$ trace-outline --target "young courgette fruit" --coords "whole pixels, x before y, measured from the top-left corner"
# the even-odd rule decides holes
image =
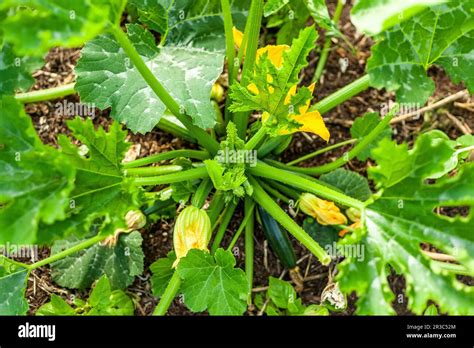
[[[289,269],[293,269],[297,266],[297,262],[295,253],[292,245],[289,239],[287,231],[281,228],[277,221],[267,212],[263,208],[259,206],[258,208],[260,219],[262,223],[264,234],[266,238],[269,243],[272,250],[276,254],[282,265]]]

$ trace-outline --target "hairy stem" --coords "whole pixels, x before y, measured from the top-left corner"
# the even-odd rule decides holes
[[[313,82],[318,82],[322,74],[324,68],[330,51],[332,35],[330,35],[326,30],[326,37],[322,52],[316,68],[315,74],[313,78]],[[337,6],[333,18],[333,22],[337,24],[338,23],[343,9],[344,1],[342,0],[338,0]]]
[[[313,175],[319,175],[336,169],[342,166],[358,155],[360,153],[377,138],[382,131],[388,126],[391,120],[398,111],[398,106],[396,103],[390,111],[374,129],[366,136],[361,139],[350,151],[346,152],[343,156],[332,162],[321,166],[315,167],[309,167],[305,168],[288,166],[288,170]]]
[[[153,313],[154,316],[164,316],[168,310],[173,300],[176,296],[178,292],[181,285],[181,280],[177,271],[175,270],[158,304]]]
[[[362,210],[364,207],[364,203],[335,190],[311,180],[304,178],[299,175],[286,170],[279,169],[263,163],[259,161],[255,167],[248,167],[247,170],[250,174],[261,177],[275,180],[300,189],[305,192],[309,192],[322,197],[349,207],[353,207]]]
[[[321,246],[309,235],[289,216],[280,207],[263,189],[253,177],[250,177],[249,179],[254,191],[252,198],[261,206],[292,235],[309,250],[314,254],[323,265],[328,265],[332,259]]]
[[[183,157],[196,159],[203,160],[211,158],[207,151],[193,150],[174,150],[146,157],[129,162],[123,163],[123,168],[126,169],[144,166],[162,161],[167,160],[173,159],[179,157]]]
[[[206,199],[211,191],[213,187],[213,183],[209,177],[208,177],[204,179],[203,179],[197,189],[192,198],[192,205],[198,208],[202,208],[204,204]]]
[[[329,151],[342,147],[346,145],[352,144],[358,141],[357,139],[348,139],[350,140],[343,141],[323,148],[313,152],[305,155],[287,163],[285,164],[291,166],[307,160],[312,158]]]
[[[256,58],[256,52],[258,47],[263,10],[263,0],[252,0],[249,14],[246,25],[245,34],[247,35],[246,42],[246,47],[240,49],[245,51],[245,59],[242,72],[242,79],[241,83],[246,84],[249,71],[253,71]],[[239,137],[245,140],[245,132],[246,132],[249,114],[248,112],[241,112],[234,115],[234,119],[238,132]],[[240,51],[239,56],[240,58]]]
[[[182,113],[180,106],[157,79],[145,63],[127,36],[119,26],[112,26],[111,31],[115,38],[137,69],[141,75],[155,93],[171,112],[196,138],[200,144],[212,154],[216,154],[219,148],[219,143],[206,132],[202,129],[194,125],[190,117],[184,113]]]
[[[234,43],[233,36],[233,23],[230,4],[228,0],[221,0],[221,6],[224,20],[224,24],[226,44],[226,52],[229,76],[233,76],[234,65],[235,53]],[[229,88],[233,83],[232,79],[229,79]]]
[[[16,100],[24,104],[44,101],[56,99],[71,95],[75,93],[75,83],[71,83],[65,85],[42,90],[20,93],[15,95]]]
[[[245,145],[245,150],[252,150],[265,138],[266,134],[266,129],[263,125],[257,132]]]
[[[159,176],[182,171],[183,167],[179,165],[164,165],[162,166],[156,166],[148,167],[134,168],[124,169],[124,175],[127,176],[148,177],[155,176]]]
[[[365,75],[360,78],[356,80],[323,99],[311,107],[309,111],[313,111],[317,110],[321,114],[325,113],[347,100],[369,88],[370,80],[369,75]]]
[[[72,247],[49,257],[27,266],[27,269],[31,271],[32,270],[54,262],[60,260],[77,252],[90,247],[97,243],[98,243],[106,239],[109,235],[98,235],[82,242]]]
[[[245,226],[245,271],[247,278],[249,286],[248,305],[252,304],[251,290],[253,287],[254,260],[254,224],[255,212],[252,199],[247,196],[244,203],[244,213],[246,214],[251,210],[251,215],[248,221]]]
[[[239,227],[229,245],[227,249],[228,251],[232,251],[232,250],[239,238],[244,229],[248,222],[253,216],[253,213],[255,205],[254,201],[251,201],[249,207],[245,207],[245,210],[244,217]]]
[[[232,202],[227,208],[224,214],[218,230],[216,234],[213,242],[211,248],[211,253],[215,254],[215,251],[219,248],[220,244],[221,243],[228,226],[232,218],[237,205],[236,203]]]
[[[135,183],[139,185],[146,186],[153,186],[173,183],[192,180],[201,179],[207,177],[208,175],[206,167],[198,167],[181,172],[151,177],[139,177],[135,179]]]

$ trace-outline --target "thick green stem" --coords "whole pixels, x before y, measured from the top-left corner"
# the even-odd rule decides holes
[[[235,245],[248,222],[253,215],[253,211],[255,206],[255,202],[251,201],[251,206],[247,208],[246,206],[245,210],[244,217],[239,227],[229,245],[227,249],[229,251],[231,251]]]
[[[398,105],[396,104],[391,110],[373,130],[367,135],[360,140],[350,151],[346,152],[343,156],[332,162],[321,166],[304,168],[288,166],[288,170],[313,175],[319,175],[336,169],[344,165],[360,153],[369,145],[374,142],[381,132],[389,125],[390,121],[398,111]]]
[[[322,52],[313,78],[313,82],[318,82],[321,76],[327,60],[330,51],[332,35],[326,30],[326,37]],[[338,23],[343,9],[344,1],[342,0],[338,0],[337,6],[333,18],[333,22],[337,24]]]
[[[249,179],[254,191],[252,196],[257,203],[261,206],[292,235],[309,250],[313,253],[323,265],[327,265],[331,262],[331,258],[321,246],[309,235],[289,216],[280,207],[263,189],[253,177],[250,177]]]
[[[259,161],[255,167],[248,167],[247,172],[253,175],[278,181],[283,183],[300,189],[305,192],[309,192],[332,201],[334,201],[346,206],[356,208],[362,210],[364,207],[364,203],[328,187],[313,181],[302,177],[297,174],[270,166]]]
[[[224,21],[224,25],[226,44],[226,52],[229,76],[233,76],[235,54],[235,50],[233,36],[233,23],[230,4],[228,0],[221,0],[221,4]],[[233,82],[232,79],[229,79],[229,86],[231,86]]]
[[[204,204],[206,199],[211,191],[213,187],[213,185],[212,181],[209,177],[204,179],[203,179],[197,189],[192,198],[192,205],[198,208],[201,208]]]
[[[146,157],[129,162],[123,164],[123,168],[126,169],[144,166],[162,161],[167,160],[173,159],[179,157],[183,157],[196,159],[203,160],[211,158],[207,151],[191,150],[174,150]]]
[[[307,160],[312,158],[329,151],[348,145],[352,144],[358,141],[357,139],[348,139],[350,140],[343,141],[323,148],[313,152],[305,155],[287,163],[285,164],[291,166]]]
[[[463,265],[444,262],[438,261],[432,261],[432,264],[441,269],[447,271],[454,273],[459,275],[472,276],[472,272],[471,272],[464,266]]]
[[[73,254],[90,247],[97,243],[98,243],[106,239],[109,235],[98,235],[82,242],[72,247],[49,257],[27,266],[27,269],[31,271],[32,270],[54,262],[62,259]]]
[[[323,114],[347,100],[369,88],[370,79],[369,75],[365,75],[340,89],[334,93],[323,99],[311,107],[309,111],[313,111],[317,110],[321,114]]]
[[[299,200],[300,196],[300,192],[297,191],[293,189],[274,180],[268,180],[269,184],[280,192],[281,192],[295,201]]]
[[[222,191],[216,191],[211,201],[207,210],[211,223],[211,226],[215,226],[220,214],[224,207],[225,206],[224,201],[224,195]]]
[[[179,165],[162,165],[164,166],[145,167],[124,169],[124,176],[130,176],[147,177],[164,175],[168,174],[182,171],[183,167]]]
[[[262,126],[257,132],[245,145],[245,150],[252,150],[265,138],[266,134],[266,128]]]
[[[245,58],[242,73],[242,79],[241,83],[245,85],[248,83],[248,76],[250,71],[253,71],[256,58],[256,52],[258,47],[259,41],[261,24],[263,12],[263,0],[253,0],[251,3],[249,14],[246,25],[246,47],[240,49],[245,49]],[[245,134],[246,132],[249,114],[248,111],[234,114],[234,119],[238,132],[239,137],[245,140]]]
[[[182,139],[192,143],[196,143],[196,138],[193,137],[186,128],[180,126],[163,116],[160,120],[156,127],[164,131]]]
[[[255,212],[252,199],[248,195],[245,199],[244,212],[246,215],[250,211],[252,212],[250,218],[245,226],[245,274],[246,274],[249,286],[248,305],[252,305],[252,298],[251,294],[253,286],[254,260],[254,222]]]
[[[202,129],[194,125],[190,117],[182,112],[180,106],[157,79],[145,63],[127,36],[119,26],[112,26],[111,31],[118,42],[146,82],[154,92],[166,106],[178,119],[196,138],[200,144],[204,147],[212,154],[216,154],[219,148],[218,142]]]
[[[181,280],[177,271],[175,270],[158,304],[153,313],[154,316],[164,316],[168,310],[172,302],[176,296],[178,292],[181,285]]]
[[[219,248],[220,244],[221,243],[228,226],[233,216],[235,210],[237,206],[237,204],[232,202],[227,208],[223,216],[223,218],[219,226],[219,228],[215,236],[211,249],[211,253],[215,253],[215,251]]]
[[[258,180],[259,183],[265,191],[269,193],[272,196],[288,204],[290,201],[290,199],[284,195],[264,181],[262,180]]]
[[[153,186],[173,183],[192,180],[201,179],[207,177],[208,175],[206,167],[200,167],[187,170],[182,172],[164,175],[160,176],[148,177],[140,177],[135,179],[135,183],[139,185],[146,186]]]
[[[58,99],[75,93],[75,83],[71,83],[65,85],[42,90],[20,93],[15,95],[16,100],[24,104],[44,101]]]

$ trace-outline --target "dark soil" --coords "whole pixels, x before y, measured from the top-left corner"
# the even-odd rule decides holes
[[[357,50],[355,54],[340,40],[335,39],[323,75],[315,90],[315,101],[320,100],[340,88],[364,75],[366,62],[370,55],[371,39],[357,33],[348,19],[350,6],[346,6],[341,21],[342,31]],[[136,315],[150,315],[157,302],[151,293],[149,265],[157,259],[165,256],[172,248],[172,234],[173,220],[164,219],[141,231],[144,239],[145,271],[126,291],[136,301]],[[393,93],[369,89],[325,114],[324,118],[331,133],[330,145],[350,138],[349,130],[353,120],[367,112],[380,111],[390,101],[395,101]],[[470,128],[474,130],[474,113],[453,103],[434,111],[426,113],[418,119],[401,122],[395,125],[394,132],[396,140],[411,142],[420,132],[435,128],[441,129],[454,139],[464,133],[446,115],[446,111],[453,115]],[[74,81],[73,70],[81,51],[74,49],[53,49],[47,57],[45,66],[35,74],[36,82],[34,90],[57,86]],[[31,104],[26,107],[42,140],[56,147],[58,134],[69,134],[66,124],[68,118],[58,113],[56,104],[62,100]],[[304,283],[304,288],[300,295],[306,304],[319,303],[321,293],[328,281],[328,272],[334,272],[334,264],[328,269],[311,257],[307,250],[294,241],[302,274],[313,279]],[[52,292],[66,299],[76,296],[85,297],[88,293],[58,288],[51,280],[49,269],[45,267],[34,271],[30,277],[26,296],[30,304],[30,314],[34,314],[37,308],[49,300]],[[255,267],[254,284],[255,292],[263,291],[268,284],[268,276],[280,277],[284,269],[265,243],[262,231],[257,227],[255,235]],[[190,145],[159,130],[143,135],[130,134],[129,141],[140,145],[140,157],[190,146]],[[291,144],[281,158],[284,163],[328,145],[315,135],[296,133]],[[437,100],[462,90],[464,86],[452,84],[443,71],[433,67],[429,72],[436,84],[436,91],[431,100]],[[405,283],[403,278],[393,273],[389,278],[390,285],[395,294],[394,308],[399,315],[410,314],[404,294]],[[301,165],[312,166],[333,161],[347,151],[346,147],[319,156]],[[310,84],[319,55],[315,53],[310,58],[311,62],[303,76],[303,84]],[[111,122],[108,111],[96,110],[93,123],[107,127]],[[169,310],[169,315],[192,315],[177,298]],[[239,207],[224,239],[224,245],[230,241],[230,231],[235,231],[242,218],[242,213]],[[244,246],[242,237],[234,249],[239,267],[244,267]],[[371,163],[363,163],[353,159],[346,167],[364,174]],[[342,315],[354,314],[356,297],[353,293],[349,298],[349,307]],[[347,58],[349,63],[346,72],[341,71],[340,61]],[[79,102],[79,97],[76,95],[64,98],[67,102]],[[45,249],[40,252],[40,258],[48,257],[49,251]],[[249,309],[248,315],[258,315],[258,309]],[[336,1],[330,1],[330,12],[334,11]],[[320,32],[319,45],[323,45],[324,33]],[[285,273],[283,278],[289,281],[289,276]]]

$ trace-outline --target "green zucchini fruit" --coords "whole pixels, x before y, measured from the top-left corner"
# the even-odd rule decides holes
[[[295,252],[291,243],[289,239],[287,231],[283,229],[273,217],[259,205],[258,209],[265,237],[269,243],[272,250],[276,255],[284,267],[289,269],[293,269],[297,266],[297,262]]]

